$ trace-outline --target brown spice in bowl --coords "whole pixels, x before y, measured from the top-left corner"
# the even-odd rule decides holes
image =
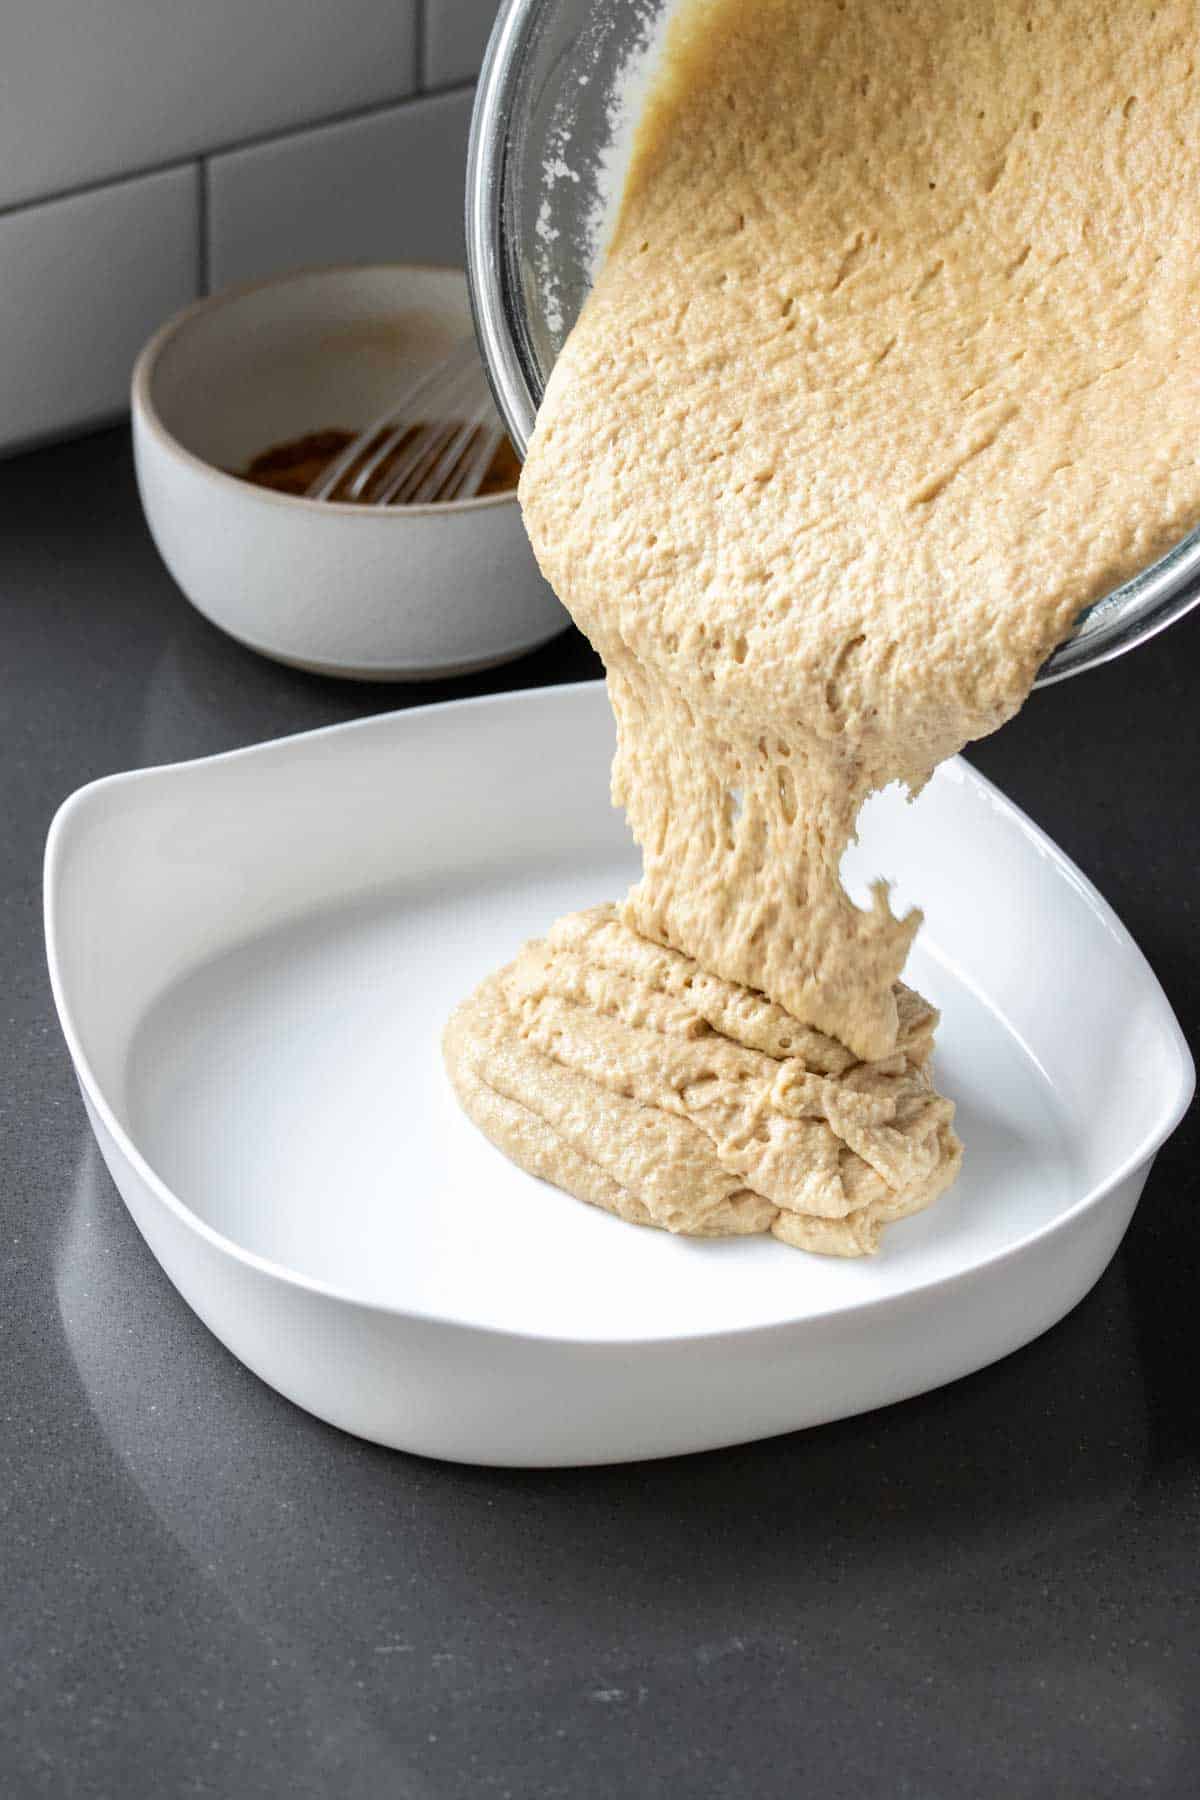
[[[329,428],[308,433],[298,438],[269,448],[253,458],[245,470],[232,471],[247,481],[279,493],[302,497],[336,457],[351,443],[358,433],[343,428]],[[507,435],[500,442],[478,491],[477,498],[515,490],[520,472],[520,463]],[[413,433],[425,427],[416,423],[380,466],[379,481],[383,480],[407,446]],[[329,498],[340,501],[352,499],[340,486]],[[371,504],[369,498],[361,497],[354,504]]]

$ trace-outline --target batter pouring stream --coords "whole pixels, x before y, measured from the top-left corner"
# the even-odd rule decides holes
[[[1200,518],[1200,199],[1197,4],[937,0],[686,0],[643,117],[608,259],[549,381],[520,490],[540,566],[604,659],[619,736],[612,786],[643,851],[644,877],[621,905],[565,919],[460,1007],[446,1031],[447,1066],[467,1112],[519,1164],[637,1222],[702,1234],[767,1231],[804,1248],[853,1255],[875,1248],[882,1225],[929,1202],[952,1181],[962,1152],[928,1071],[935,1014],[899,980],[919,916],[893,917],[882,886],[865,912],[843,892],[838,867],[866,795],[894,780],[916,792],[939,761],[1011,716],[1082,607],[1166,550]]]

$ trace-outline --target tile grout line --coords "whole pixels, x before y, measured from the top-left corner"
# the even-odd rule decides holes
[[[324,116],[274,131],[232,141],[172,157],[164,161],[116,171],[110,175],[0,206],[0,221],[14,216],[193,166],[198,162],[210,163],[215,158],[284,142],[337,126],[367,121],[409,106],[464,95],[475,88],[477,76],[426,91],[405,93],[367,107]]]

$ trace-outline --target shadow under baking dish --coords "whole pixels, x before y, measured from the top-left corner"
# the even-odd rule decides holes
[[[536,1464],[603,1462],[707,1448],[817,1423],[911,1395],[980,1367],[1048,1328],[1089,1290],[1119,1243],[1158,1147],[1189,1103],[1194,1071],[1176,1021],[1144,958],[1100,896],[1036,828],[961,761],[943,767],[914,806],[890,792],[871,802],[846,874],[856,892],[878,871],[894,877],[898,908],[920,901],[927,917],[908,973],[942,1011],[938,1080],[957,1102],[967,1161],[960,1182],[927,1213],[888,1229],[878,1258],[848,1263],[806,1256],[767,1239],[699,1243],[625,1225],[530,1178],[507,1162],[461,1115],[442,1072],[439,1039],[446,1016],[477,980],[563,911],[619,894],[637,871],[622,819],[607,803],[613,728],[602,686],[589,684],[408,711],[193,763],[105,779],[73,796],[53,823],[46,858],[47,945],[56,1003],[99,1145],[133,1217],[176,1287],[224,1343],[273,1386],[319,1416],[384,1444],[467,1461]]]

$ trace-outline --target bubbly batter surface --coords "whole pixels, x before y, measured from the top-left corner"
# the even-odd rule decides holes
[[[1081,608],[1163,552],[1200,518],[1200,7],[1192,0],[1148,8],[1134,0],[990,0],[686,0],[644,115],[610,253],[550,381],[520,488],[526,522],[543,571],[604,658],[619,737],[612,786],[643,851],[644,877],[618,909],[567,919],[458,1009],[446,1036],[448,1067],[466,1110],[518,1163],[637,1222],[701,1234],[768,1230],[806,1248],[853,1254],[873,1249],[882,1223],[929,1202],[955,1175],[961,1150],[927,1072],[934,1014],[898,980],[920,917],[894,918],[882,887],[865,913],[842,890],[838,865],[866,795],[893,780],[918,790],[937,762],[1010,717]]]

